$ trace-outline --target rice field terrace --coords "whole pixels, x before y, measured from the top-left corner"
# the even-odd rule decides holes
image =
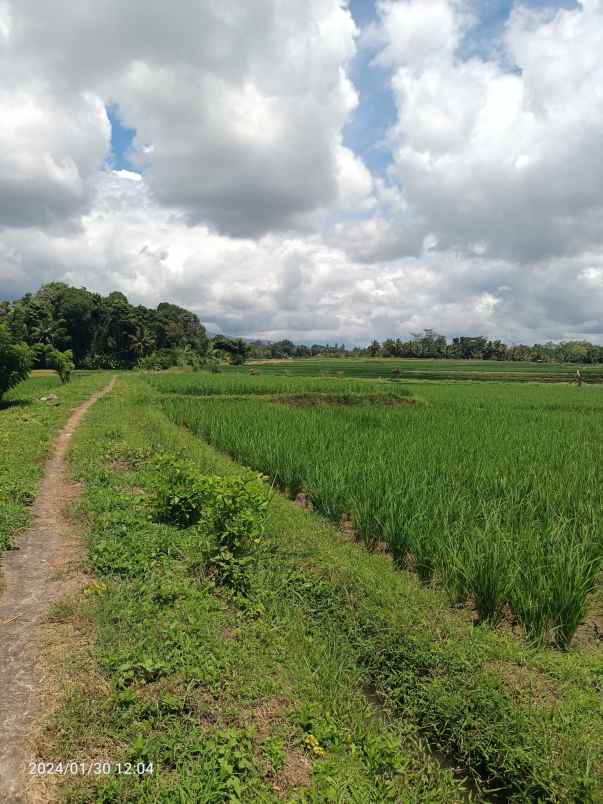
[[[251,365],[264,375],[305,376],[309,377],[324,376],[341,376],[368,379],[391,379],[393,371],[402,378],[434,380],[469,380],[511,381],[563,382],[574,379],[577,367],[588,381],[595,383],[603,382],[603,365],[587,365],[483,360],[457,360],[378,358],[365,359],[316,357],[312,358],[257,361]],[[231,369],[231,371],[246,372],[247,368]]]
[[[370,549],[386,549],[401,570],[412,570],[426,583],[434,583],[448,591],[452,605],[474,606],[480,622],[519,628],[527,640],[568,648],[581,626],[581,638],[599,640],[602,631],[599,576],[603,555],[601,492],[603,485],[603,428],[603,389],[591,386],[496,383],[405,384],[325,378],[283,377],[273,375],[233,373],[147,375],[147,382],[165,395],[161,404],[168,416],[241,462],[270,476],[281,488],[345,527]],[[367,361],[355,368],[351,359],[342,362],[361,374]],[[412,404],[385,404],[395,400]]]

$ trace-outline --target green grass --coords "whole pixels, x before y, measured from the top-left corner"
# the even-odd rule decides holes
[[[412,574],[398,572],[386,556],[363,551],[319,515],[305,512],[278,494],[272,501],[269,520],[248,596],[239,599],[215,584],[204,566],[202,545],[208,534],[150,523],[144,493],[154,486],[153,455],[164,450],[194,461],[204,473],[237,474],[242,469],[163,415],[154,392],[134,377],[122,377],[115,391],[91,410],[74,439],[72,458],[75,475],[87,485],[83,504],[91,567],[98,580],[85,597],[55,610],[58,618],[79,620],[82,635],[93,633],[98,684],[88,665],[50,728],[45,759],[99,757],[154,762],[155,773],[140,780],[125,777],[72,779],[63,794],[71,802],[197,802],[246,801],[348,802],[425,801],[490,800],[485,788],[496,788],[504,801],[602,801],[601,766],[603,727],[601,654],[592,647],[565,653],[527,647],[508,634],[472,626],[462,612],[452,610],[439,590],[422,586]],[[477,784],[464,794],[447,765],[457,767]]]
[[[28,523],[29,509],[34,499],[48,450],[57,432],[67,419],[73,407],[108,381],[108,375],[75,373],[70,385],[61,386],[58,378],[54,372],[38,372],[9,392],[0,403],[0,531],[0,553],[9,546],[15,533]],[[50,393],[58,395],[58,403],[39,402],[39,398]]]
[[[598,501],[603,483],[603,433],[596,423],[603,412],[603,394],[598,387],[489,385],[420,385],[422,405],[380,405],[377,396],[356,405],[276,405],[266,397],[249,398],[259,378],[239,376],[235,381],[214,376],[166,377],[152,378],[154,386],[168,391],[186,385],[190,398],[164,398],[163,406],[168,415],[243,463],[270,475],[294,496],[302,491],[322,513],[337,521],[350,515],[355,532],[371,548],[384,541],[400,566],[413,566],[426,582],[434,578],[446,587],[456,603],[473,600],[483,621],[496,622],[506,610],[523,626],[529,639],[550,639],[567,648],[579,623],[585,618],[603,556],[603,512]],[[322,381],[297,378],[286,381],[286,387],[300,392]],[[240,399],[212,398],[231,381]],[[356,382],[359,390],[374,386]],[[194,399],[195,388],[206,398]]]
[[[271,518],[247,595],[243,599],[216,585],[203,562],[203,543],[212,535],[195,528],[183,529],[151,523],[142,490],[149,494],[157,481],[152,455],[166,450],[194,460],[204,472],[238,474],[241,470],[167,420],[135,378],[121,377],[115,391],[92,409],[75,437],[72,459],[76,475],[86,483],[85,510],[91,566],[99,582],[76,605],[55,607],[53,618],[79,617],[84,631],[96,633],[95,657],[103,679],[96,690],[90,685],[90,671],[81,677],[81,688],[71,686],[67,700],[51,728],[46,757],[108,757],[116,761],[153,762],[155,773],[138,780],[122,777],[71,780],[63,795],[70,802],[277,802],[282,797],[295,802],[452,802],[464,799],[463,786],[423,745],[417,724],[403,717],[381,717],[363,694],[368,673],[359,660],[359,649],[332,610],[339,605],[339,593],[325,580],[316,585],[308,562],[318,549],[311,541],[290,552],[300,535],[291,530],[287,501],[273,499]],[[321,534],[326,526],[318,519],[312,529]],[[292,510],[300,526],[306,521],[299,510]]]

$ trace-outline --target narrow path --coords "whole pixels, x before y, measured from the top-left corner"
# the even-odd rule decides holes
[[[18,541],[18,549],[7,552],[1,562],[5,587],[0,599],[0,803],[5,804],[20,804],[27,801],[27,788],[32,779],[29,770],[30,752],[27,740],[39,716],[39,688],[42,679],[38,663],[38,627],[45,617],[51,602],[61,592],[61,582],[55,578],[57,569],[68,561],[74,544],[69,538],[70,527],[65,514],[66,503],[77,495],[78,488],[67,480],[65,457],[71,436],[88,409],[100,398],[111,391],[115,382],[115,377],[109,385],[76,408],[60,433],[45,470],[39,493],[33,506],[31,525]]]

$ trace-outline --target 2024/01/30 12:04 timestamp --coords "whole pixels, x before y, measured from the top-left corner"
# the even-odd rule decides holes
[[[121,763],[103,762],[87,762],[70,761],[66,762],[29,762],[29,775],[60,775],[64,776],[71,775],[126,775],[139,776],[150,775],[154,773],[154,766],[152,762],[139,762],[135,763],[125,762]]]

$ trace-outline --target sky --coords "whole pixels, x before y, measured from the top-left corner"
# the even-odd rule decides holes
[[[161,0],[46,0],[0,0],[0,298],[15,298],[55,279],[103,293],[119,289],[133,302],[154,306],[164,299],[194,310],[210,331],[252,338],[357,344],[432,328],[449,336],[480,334],[510,343],[576,339],[603,340],[603,0],[252,0],[182,0],[174,7]]]

